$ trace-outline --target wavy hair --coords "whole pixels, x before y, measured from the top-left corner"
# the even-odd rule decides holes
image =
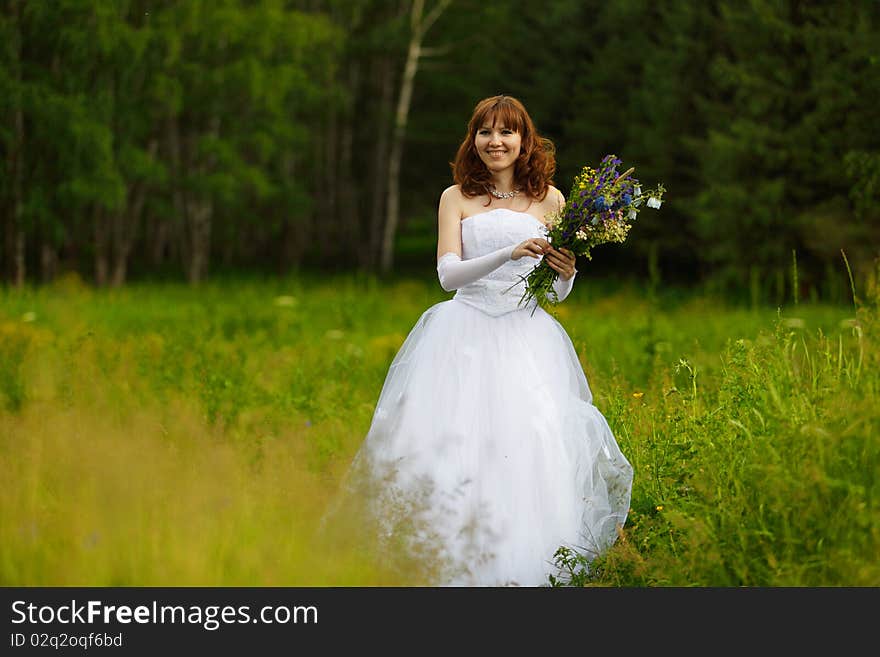
[[[553,183],[553,177],[556,168],[555,147],[552,141],[539,135],[531,118],[522,103],[512,96],[498,95],[481,100],[476,106],[470,119],[465,137],[460,145],[454,162],[451,162],[454,180],[467,198],[488,194],[491,184],[491,173],[480,158],[475,147],[475,137],[478,130],[485,124],[489,123],[493,126],[500,120],[506,128],[513,130],[521,135],[521,151],[514,168],[514,186],[524,191],[532,198],[542,201]]]

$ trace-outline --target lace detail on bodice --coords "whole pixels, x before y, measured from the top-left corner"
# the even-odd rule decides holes
[[[484,255],[506,246],[519,243],[531,237],[547,237],[547,228],[539,219],[528,213],[502,208],[498,208],[464,218],[461,223],[462,247],[462,259],[466,260]],[[516,260],[509,260],[499,268],[475,282],[459,288],[453,298],[495,316],[522,309],[532,310],[537,303],[533,300],[526,305],[518,306],[526,286],[519,276],[526,277],[541,260],[542,256],[535,258],[527,256]]]

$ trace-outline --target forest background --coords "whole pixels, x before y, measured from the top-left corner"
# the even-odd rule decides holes
[[[648,185],[663,181],[669,194],[661,212],[642,213],[626,245],[599,249],[590,265],[590,278],[645,279],[651,276],[758,304],[795,297],[845,304],[850,287],[841,251],[845,252],[858,285],[871,275],[880,240],[880,54],[880,2],[731,1],[683,2],[559,0],[547,3],[512,0],[3,0],[0,19],[0,246],[3,280],[13,286],[50,281],[69,271],[98,286],[121,286],[129,280],[185,280],[195,284],[216,273],[361,272],[433,276],[438,194],[452,182],[449,165],[477,100],[501,92],[521,99],[558,152],[556,184],[565,194],[579,169],[615,152]]]
[[[626,243],[597,247],[566,301],[551,310],[569,335],[599,408],[635,471],[630,510],[618,542],[591,568],[562,553],[563,584],[637,586],[879,586],[880,552],[880,129],[880,2],[781,0],[613,0],[0,0],[0,482],[0,585],[383,585],[434,582],[435,560],[397,561],[345,522],[328,534],[317,530],[369,428],[386,373],[425,308],[449,298],[435,278],[437,204],[476,101],[505,93],[521,99],[557,150],[556,184],[565,194],[580,168],[615,152],[646,186],[666,185],[663,208],[641,213]]]

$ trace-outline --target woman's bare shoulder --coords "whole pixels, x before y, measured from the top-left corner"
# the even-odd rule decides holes
[[[558,204],[564,203],[564,196],[561,191],[551,184],[548,184],[545,192],[542,198],[533,198],[533,202],[539,203],[542,206],[546,206],[555,208]]]
[[[442,192],[439,202],[439,212],[443,215],[450,216],[458,213],[459,218],[464,215],[461,214],[465,200],[459,185],[455,184],[448,187]]]
[[[553,185],[548,185],[548,197],[556,199],[564,199],[564,196],[560,190]]]
[[[459,184],[453,184],[445,189],[442,193],[440,198],[441,202],[457,202],[463,199],[463,195]]]
[[[456,218],[461,219],[461,215],[463,199],[459,185],[452,185],[444,190],[440,197],[438,209],[439,217],[441,221]]]
[[[563,194],[559,189],[552,185],[548,185],[548,191],[544,201],[554,210],[560,208],[565,202],[565,198]]]

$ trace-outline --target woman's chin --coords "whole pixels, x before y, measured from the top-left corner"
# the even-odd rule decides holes
[[[511,161],[505,161],[483,160],[484,163],[489,170],[493,172],[500,172],[512,167],[514,163]]]

